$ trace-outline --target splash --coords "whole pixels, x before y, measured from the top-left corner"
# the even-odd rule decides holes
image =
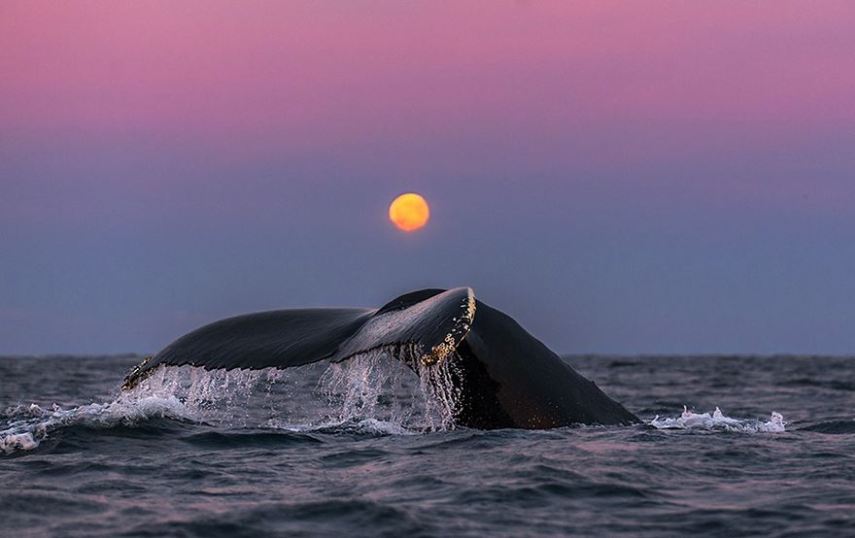
[[[717,406],[712,413],[696,413],[689,411],[685,405],[681,417],[660,419],[658,414],[649,424],[659,429],[703,430],[754,433],[760,432],[767,433],[777,433],[784,432],[786,424],[781,414],[776,412],[771,413],[769,420],[747,419],[737,419],[726,416]]]
[[[453,354],[444,360],[432,365],[419,364],[418,370],[420,385],[420,389],[425,396],[426,415],[429,422],[429,429],[433,431],[442,431],[455,429],[455,418],[461,399],[461,383],[455,383],[455,378],[460,379],[456,364],[457,355]]]
[[[452,384],[450,360],[427,366],[409,356],[401,356],[405,351],[398,351],[398,356],[393,357],[389,351],[377,350],[368,353],[357,355],[344,362],[331,364],[321,377],[319,384],[333,412],[330,417],[330,423],[346,424],[367,420],[379,421],[407,431],[441,431],[453,429],[457,397],[458,393]],[[407,363],[417,365],[417,383]]]
[[[123,397],[108,403],[96,403],[70,408],[65,408],[55,405],[49,410],[34,404],[27,407],[20,406],[13,410],[8,410],[5,414],[9,420],[0,431],[0,453],[7,454],[35,449],[53,432],[59,429],[78,425],[94,428],[109,428],[122,425],[131,426],[143,421],[155,418],[189,419],[186,407],[176,397],[166,397],[150,396],[142,398],[129,398]]]
[[[299,376],[292,375],[288,372],[271,368],[262,370],[209,370],[188,366],[159,368],[150,376],[130,390],[123,392],[123,398],[137,399],[153,396],[164,398],[177,398],[185,407],[195,421],[239,427],[245,427],[257,425],[260,414],[269,418],[288,409],[289,400],[287,396],[295,391],[295,385],[299,383]]]
[[[134,425],[153,418],[168,418],[233,428],[257,427],[302,432],[342,432],[393,435],[453,429],[459,393],[454,384],[455,372],[452,358],[427,367],[406,353],[379,350],[355,356],[341,363],[320,363],[284,370],[209,370],[188,366],[159,368],[132,389],[120,393],[113,401],[66,408],[55,405],[50,410],[35,405],[10,408],[0,418],[0,453],[7,454],[35,449],[52,434],[63,428],[78,425],[97,428]],[[406,364],[417,364],[417,376]]]

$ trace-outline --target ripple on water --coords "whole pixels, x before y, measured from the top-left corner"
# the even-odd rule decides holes
[[[16,376],[31,375],[27,387],[50,385],[48,394],[69,394],[56,405],[18,398],[1,402],[0,436],[31,434],[38,447],[0,456],[0,512],[5,532],[81,536],[229,536],[278,535],[497,536],[540,535],[654,536],[783,534],[855,536],[855,475],[850,464],[855,448],[851,392],[833,388],[833,378],[852,380],[855,360],[781,362],[738,359],[623,361],[611,371],[609,361],[581,360],[582,370],[633,411],[649,409],[645,425],[622,428],[564,428],[548,431],[437,429],[440,419],[419,402],[425,395],[420,377],[397,370],[379,357],[361,359],[348,374],[370,382],[332,383],[322,367],[299,372],[238,372],[212,376],[189,369],[159,372],[142,392],[90,402],[94,394],[110,394],[126,366],[92,362],[72,367],[90,374],[63,378],[62,361],[48,369],[15,367]],[[813,384],[783,384],[789,378],[818,380]],[[700,411],[680,410],[685,401],[694,402]],[[772,409],[795,421],[775,420]],[[116,370],[112,382],[104,373]]]

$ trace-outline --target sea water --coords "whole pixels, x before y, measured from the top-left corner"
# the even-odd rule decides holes
[[[458,427],[453,420],[456,396],[448,371],[438,367],[416,373],[379,352],[339,364],[317,364],[289,370],[211,372],[189,367],[161,369],[132,391],[121,394],[117,387],[136,357],[0,358],[0,536],[244,536],[293,533],[306,535],[527,536],[567,534],[625,536],[743,535],[748,534],[853,536],[855,528],[855,359],[808,357],[570,357],[571,364],[645,421],[643,425],[628,427],[580,427],[538,431],[512,430],[481,431]]]

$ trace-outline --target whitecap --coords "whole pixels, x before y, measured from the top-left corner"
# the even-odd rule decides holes
[[[0,452],[7,454],[35,449],[53,432],[61,428],[78,425],[94,428],[108,428],[120,425],[133,425],[145,420],[156,418],[186,419],[190,417],[184,405],[175,397],[150,396],[139,398],[124,395],[109,403],[94,403],[65,409],[55,404],[51,409],[46,409],[34,404],[26,407],[20,406],[16,413],[12,413],[13,418],[0,432]]]
[[[777,412],[772,412],[768,420],[758,419],[740,419],[726,416],[717,406],[713,412],[697,413],[689,411],[685,405],[683,411],[679,417],[671,418],[660,418],[658,415],[648,423],[658,429],[701,430],[753,433],[761,432],[768,433],[775,433],[784,432],[786,424],[782,415]]]

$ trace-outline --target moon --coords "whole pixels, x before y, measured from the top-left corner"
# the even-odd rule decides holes
[[[389,220],[399,229],[406,232],[411,232],[420,229],[426,225],[430,217],[430,212],[428,204],[424,197],[416,193],[405,193],[395,198],[389,206]]]

